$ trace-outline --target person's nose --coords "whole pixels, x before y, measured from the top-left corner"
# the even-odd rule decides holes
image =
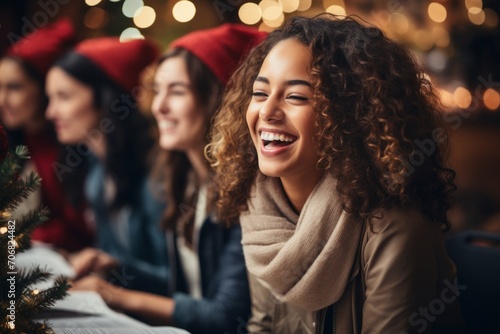
[[[7,93],[6,89],[0,87],[0,108],[4,108],[7,104]]]
[[[160,94],[160,93],[154,97],[153,100],[151,108],[154,115],[158,115],[158,116],[162,115],[166,115],[169,111],[168,102],[168,97],[164,94]]]
[[[55,102],[51,99],[50,98],[45,112],[45,118],[49,120],[54,120],[54,119],[56,115],[56,107]]]
[[[264,102],[259,111],[259,116],[263,121],[268,122],[274,122],[279,121],[283,119],[285,115],[283,108],[281,99],[277,96],[270,95],[266,101]]]

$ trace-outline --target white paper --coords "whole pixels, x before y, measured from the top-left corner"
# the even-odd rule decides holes
[[[41,316],[48,320],[52,329],[57,333],[72,334],[98,334],[102,333],[111,334],[118,333],[143,334],[157,334],[161,333],[172,334],[189,334],[188,332],[172,327],[151,327],[139,321],[110,309],[98,293],[91,291],[70,291],[68,296],[61,300],[57,301],[50,311]]]
[[[110,309],[102,298],[97,292],[91,291],[69,291],[69,295],[62,300],[58,300],[51,309],[53,311],[62,311],[85,314],[90,315],[104,315],[115,314],[116,312]]]
[[[57,333],[70,334],[123,334],[157,334],[161,333],[170,334],[190,334],[184,330],[171,327],[152,327],[132,318],[111,309],[97,292],[89,291],[69,291],[69,295],[62,300],[58,300],[49,311],[40,315],[40,320],[48,320],[52,329]],[[33,287],[42,290],[52,287],[54,278],[61,275],[71,278],[75,276],[74,270],[64,257],[49,247],[42,245],[36,245],[22,253],[16,254],[16,266],[18,271],[22,269],[30,269],[34,266],[38,266],[42,269],[46,269],[52,273],[54,277],[43,283],[38,283]]]
[[[151,327],[153,328],[137,329],[122,328],[108,329],[93,328],[77,329],[67,329],[69,328],[56,329],[53,331],[57,334],[189,334],[188,332],[180,329],[169,327]]]
[[[41,245],[37,245],[24,252],[16,254],[15,262],[18,272],[22,269],[27,270],[31,269],[35,266],[39,266],[42,270],[46,270],[52,274],[52,277],[44,282],[38,283],[32,287],[35,287],[40,290],[44,290],[53,286],[54,284],[54,279],[58,276],[62,275],[72,279],[75,275],[74,270],[64,257],[49,247]]]

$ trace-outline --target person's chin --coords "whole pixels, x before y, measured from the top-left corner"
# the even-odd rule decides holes
[[[77,145],[78,143],[78,141],[70,136],[60,133],[58,133],[57,138],[60,144],[67,145]]]
[[[170,151],[171,150],[180,150],[179,145],[178,145],[174,142],[171,140],[160,140],[159,145],[161,149]]]
[[[11,120],[7,118],[2,118],[1,120],[3,127],[9,130],[16,130],[21,128],[21,125],[16,122]]]
[[[263,162],[261,161],[263,160],[259,160],[259,169],[261,173],[269,177],[281,177],[282,173],[281,167],[280,169],[275,163]]]

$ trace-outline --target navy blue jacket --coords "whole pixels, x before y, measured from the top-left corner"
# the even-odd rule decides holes
[[[169,278],[168,259],[165,233],[159,227],[165,206],[162,202],[154,198],[149,188],[149,185],[145,177],[139,192],[140,196],[137,204],[127,207],[128,212],[127,219],[128,228],[127,237],[128,248],[123,247],[119,241],[112,226],[113,222],[108,208],[105,204],[104,195],[104,167],[96,157],[89,156],[89,169],[85,181],[85,192],[86,198],[95,216],[96,226],[96,247],[117,258],[120,264],[118,268],[112,271],[107,281],[127,288],[166,296],[168,291],[166,282]]]
[[[172,273],[175,278],[169,281],[169,287],[175,301],[175,308],[173,316],[173,325],[187,330],[194,334],[205,334],[246,333],[246,323],[250,315],[250,299],[247,275],[241,243],[241,229],[239,225],[227,228],[220,224],[216,224],[208,217],[201,227],[199,239],[198,250],[201,278],[203,299],[199,300],[193,298],[187,293],[188,289],[182,268],[179,262],[175,236],[169,232],[168,243],[169,247],[169,256],[170,260]]]

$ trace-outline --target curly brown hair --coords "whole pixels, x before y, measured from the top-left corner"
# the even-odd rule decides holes
[[[251,98],[253,83],[267,54],[280,41],[293,38],[305,45],[312,54],[311,75],[313,86],[317,133],[315,137],[319,154],[317,168],[331,173],[337,180],[337,189],[346,211],[366,219],[380,211],[395,206],[416,207],[433,220],[449,228],[446,212],[450,205],[449,192],[454,189],[454,171],[445,167],[444,162],[448,147],[446,136],[436,136],[436,130],[444,130],[438,109],[439,101],[429,81],[406,49],[385,37],[379,29],[362,24],[354,17],[340,18],[325,13],[314,18],[293,17],[280,29],[273,31],[263,43],[252,51],[229,83],[222,107],[214,119],[211,142],[206,149],[206,155],[215,171],[215,182],[218,187],[217,207],[219,219],[229,221],[236,219],[247,208],[246,203],[258,169],[257,154],[244,118]]]

